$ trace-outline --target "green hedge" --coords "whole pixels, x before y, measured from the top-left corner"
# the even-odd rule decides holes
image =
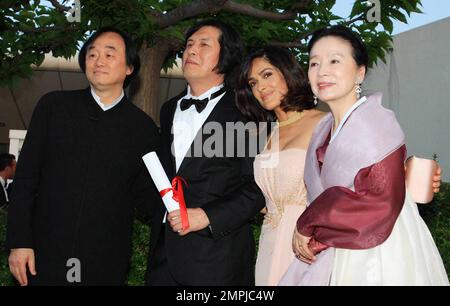
[[[8,255],[4,247],[6,228],[6,216],[7,216],[6,212],[7,211],[2,208],[0,208],[0,286],[5,285],[10,285],[14,284],[13,280],[9,271],[8,262]]]
[[[435,240],[445,264],[447,272],[450,279],[450,183],[443,183],[440,193],[436,195],[434,203],[427,205],[419,205],[420,212],[428,226]],[[133,254],[128,282],[129,285],[144,285],[146,265],[148,250],[148,241],[150,230],[146,223],[136,219],[134,224],[133,243]],[[10,275],[7,260],[7,253],[4,249],[4,241],[6,226],[6,211],[0,208],[0,285],[13,285],[14,283]],[[259,216],[253,220],[253,228],[256,240],[258,242],[262,218]]]
[[[418,205],[420,213],[430,230],[442,257],[447,273],[450,279],[450,183],[444,183],[432,204],[426,205]]]

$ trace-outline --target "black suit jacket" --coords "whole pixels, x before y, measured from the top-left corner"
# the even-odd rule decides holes
[[[184,285],[252,285],[254,281],[254,266],[255,246],[250,221],[265,205],[264,198],[254,180],[253,171],[253,157],[225,156],[227,144],[234,143],[235,149],[247,139],[224,132],[224,136],[218,138],[223,146],[223,157],[219,155],[211,157],[201,156],[185,157],[177,173],[175,173],[175,161],[171,149],[173,138],[171,131],[177,102],[185,93],[183,93],[164,104],[161,110],[161,148],[159,154],[161,161],[170,180],[176,175],[183,177],[188,182],[188,187],[184,189],[186,204],[188,208],[200,207],[207,213],[212,231],[209,227],[182,237],[172,231],[169,225],[162,223],[165,210],[162,204],[157,214],[151,233],[152,254],[161,231],[165,230],[165,246],[169,269],[175,280]],[[244,118],[235,105],[233,90],[228,90],[215,107],[204,124],[212,122],[225,128],[227,122],[232,123],[243,122]],[[202,145],[212,135],[200,133],[196,137]],[[150,257],[150,270],[152,263],[152,257]]]
[[[159,139],[157,127],[148,115],[131,103],[126,96],[113,108],[107,111],[101,109],[92,96],[91,89],[52,92],[43,96],[36,106],[18,161],[8,209],[8,222],[5,249],[22,248],[34,248],[37,275],[28,279],[31,285],[125,285],[130,260],[133,224],[135,208],[147,199],[147,195],[152,193],[151,179],[141,158],[145,154],[156,149]],[[67,273],[72,266],[67,264],[70,258],[80,259],[81,284],[68,282]]]
[[[7,205],[8,203],[6,199],[6,196],[5,195],[3,185],[2,187],[0,183],[0,207],[4,205]]]

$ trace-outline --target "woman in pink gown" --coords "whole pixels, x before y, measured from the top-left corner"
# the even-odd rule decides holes
[[[303,180],[304,163],[306,151],[314,128],[324,113],[316,110],[305,74],[293,56],[286,49],[269,46],[254,52],[248,56],[242,67],[238,82],[237,95],[237,104],[241,111],[252,120],[262,122],[275,122],[268,143],[262,152],[255,157],[254,168],[255,179],[265,196],[266,200],[266,212],[260,236],[255,275],[255,285],[277,285],[289,265],[295,258],[292,249],[292,233],[294,229],[296,220],[306,207],[306,191]]]

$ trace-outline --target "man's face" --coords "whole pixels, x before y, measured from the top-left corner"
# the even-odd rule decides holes
[[[119,34],[112,32],[105,32],[98,37],[88,48],[85,61],[86,65],[86,75],[90,83],[95,89],[102,90],[117,90],[123,88],[123,84],[126,76],[131,74],[133,70],[132,67],[127,66],[126,59],[126,53],[125,44],[122,38]]]
[[[15,175],[16,169],[16,164],[17,164],[16,160],[13,160],[12,163],[11,171],[11,175],[10,179],[13,179]]]
[[[3,178],[6,179],[13,179],[15,174],[16,168],[16,160],[13,159],[10,165],[6,166],[3,172]]]
[[[183,55],[182,67],[184,76],[188,82],[194,80],[202,80],[209,81],[218,77],[216,66],[218,65],[220,54],[220,45],[219,40],[221,33],[219,29],[211,26],[202,27],[188,38]]]

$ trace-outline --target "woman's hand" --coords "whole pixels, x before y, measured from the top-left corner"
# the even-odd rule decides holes
[[[295,228],[293,236],[292,244],[293,250],[294,253],[297,258],[302,261],[309,264],[313,263],[316,259],[312,251],[309,249],[308,244],[312,237],[307,237],[300,234],[297,230],[297,228]]]
[[[440,189],[441,183],[441,176],[442,170],[438,163],[436,172],[433,178],[433,189],[434,193],[438,193]]]

